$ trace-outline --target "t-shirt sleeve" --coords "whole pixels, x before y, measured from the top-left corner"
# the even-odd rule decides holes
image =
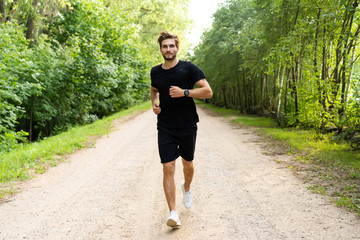
[[[151,86],[157,88],[157,85],[155,81],[154,80],[154,68],[152,68],[150,73],[151,81]]]
[[[191,79],[193,84],[194,84],[198,81],[202,79],[206,78],[206,77],[203,71],[195,64],[191,62],[189,62],[189,66],[191,74]]]

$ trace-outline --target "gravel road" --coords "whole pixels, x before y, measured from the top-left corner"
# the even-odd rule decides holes
[[[326,197],[311,193],[303,183],[292,174],[291,170],[274,160],[288,157],[286,156],[270,156],[264,153],[261,140],[249,129],[238,127],[221,117],[212,114],[207,110],[198,108],[200,119],[195,157],[195,175],[192,187],[194,202],[192,209],[187,209],[182,205],[180,185],[182,181],[181,160],[177,161],[176,179],[177,185],[177,206],[182,224],[181,228],[173,230],[166,226],[168,210],[162,187],[162,167],[158,156],[157,145],[156,118],[150,109],[127,121],[115,121],[116,130],[98,140],[93,148],[81,150],[69,156],[66,161],[51,169],[46,173],[22,184],[20,193],[13,195],[7,202],[0,205],[0,239],[32,239],[36,240],[77,239],[91,240],[106,239],[195,239],[245,239],[360,239],[360,220],[353,214],[332,205]]]

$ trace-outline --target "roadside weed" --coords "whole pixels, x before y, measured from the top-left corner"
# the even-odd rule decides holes
[[[119,112],[113,115],[97,121],[91,124],[83,126],[76,126],[67,131],[55,136],[49,137],[39,142],[24,144],[10,152],[6,153],[0,153],[0,182],[6,182],[14,180],[22,180],[30,178],[34,173],[39,174],[44,173],[50,166],[55,166],[64,159],[64,156],[84,147],[93,147],[96,139],[100,136],[107,134],[112,131],[112,121],[125,116],[150,109],[151,104],[149,101],[139,105]]]
[[[271,144],[271,148],[266,148],[265,155],[272,155],[272,151],[284,153],[295,157],[290,163],[287,163],[289,168],[295,172],[303,168],[301,176],[312,184],[307,188],[313,192],[324,195],[328,194],[337,205],[356,212],[360,215],[360,151],[355,151],[347,142],[339,140],[334,140],[333,134],[325,134],[310,130],[298,128],[279,128],[276,121],[268,117],[262,117],[240,114],[238,110],[231,110],[214,106],[214,105],[198,101],[198,105],[208,108],[221,115],[227,118],[233,122],[245,127],[251,127],[255,132],[264,137],[264,140],[270,140]]]

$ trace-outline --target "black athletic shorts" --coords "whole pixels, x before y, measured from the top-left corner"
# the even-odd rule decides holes
[[[158,127],[158,146],[159,154],[161,159],[161,163],[165,163],[170,162],[176,160],[180,156],[187,161],[192,161],[194,158],[195,145],[196,141],[197,130],[197,126],[196,124],[193,126],[182,128],[164,128]]]

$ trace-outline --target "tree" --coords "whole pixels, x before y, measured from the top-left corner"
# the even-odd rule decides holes
[[[348,106],[349,96],[355,87],[352,83],[356,74],[357,46],[360,29],[357,23],[359,18],[358,1],[300,0],[295,1],[285,0],[249,0],[245,1],[235,0],[227,0],[214,16],[214,23],[211,29],[204,35],[201,43],[195,51],[194,61],[203,65],[204,70],[211,73],[209,80],[216,91],[224,93],[222,98],[214,98],[214,102],[221,105],[229,106],[228,99],[238,94],[241,104],[248,113],[274,113],[281,125],[310,127],[323,131],[327,125],[337,125],[340,131],[344,125],[354,124],[350,120],[350,110],[354,105]],[[211,58],[212,63],[216,63],[221,67],[216,67],[207,61]],[[236,65],[232,72],[226,67]],[[234,91],[225,91],[230,88]]]

